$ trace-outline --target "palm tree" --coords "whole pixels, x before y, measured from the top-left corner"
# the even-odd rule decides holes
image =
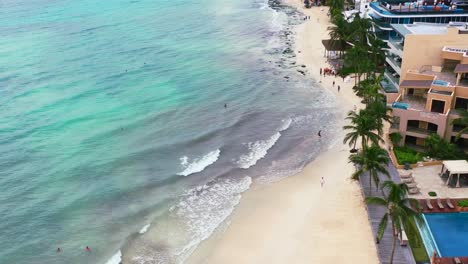
[[[390,159],[387,152],[378,145],[372,145],[372,146],[364,148],[363,151],[355,154],[353,154],[349,157],[349,161],[359,166],[359,169],[352,174],[352,179],[357,180],[368,172],[369,176],[369,187],[372,191],[372,186],[371,184],[373,179],[377,189],[380,183],[379,172],[389,177],[391,177],[387,169],[387,165],[390,161]]]
[[[359,110],[359,114],[351,110],[346,118],[352,124],[342,127],[346,130],[351,130],[351,132],[347,133],[344,138],[343,143],[348,143],[350,147],[354,144],[353,149],[355,149],[358,139],[361,138],[362,150],[366,147],[369,141],[375,144],[378,144],[378,142],[383,140],[379,135],[374,132],[377,128],[376,125],[375,118],[369,115],[367,111],[363,110]]]
[[[456,140],[458,140],[461,136],[461,135],[468,132],[468,111],[465,109],[456,109],[460,116],[460,117],[451,121],[451,124],[454,125],[460,125],[465,127],[457,133]]]
[[[361,44],[357,45],[355,45],[346,52],[344,59],[344,64],[348,67],[352,68],[355,73],[356,73],[357,77],[356,79],[355,77],[355,86],[358,86],[357,85],[360,81],[361,76],[365,69],[369,68],[368,65],[370,60],[369,60],[368,56],[367,47]]]
[[[388,113],[392,111],[392,109],[391,108],[387,106],[385,102],[381,100],[374,100],[369,103],[369,104],[366,109],[366,110],[370,116],[374,117],[376,124],[376,128],[378,132],[379,136],[383,136],[383,132],[384,122],[392,123],[392,117]]]
[[[370,30],[372,26],[372,20],[368,18],[361,18],[361,15],[358,13],[356,13],[351,23],[351,26],[353,34],[350,36],[353,37],[349,40],[354,44],[359,44],[363,45],[367,44],[367,40],[369,35],[373,33]]]
[[[380,241],[387,227],[389,220],[391,220],[393,239],[393,245],[390,260],[390,264],[393,264],[394,253],[398,234],[400,237],[404,226],[408,228],[412,226],[410,223],[411,218],[415,218],[419,222],[423,221],[420,212],[421,206],[416,199],[406,197],[408,191],[408,187],[405,183],[398,184],[392,181],[385,181],[382,186],[382,188],[388,190],[388,196],[384,198],[378,197],[369,197],[365,199],[368,204],[373,204],[382,206],[387,209],[379,224],[377,235],[377,240]]]
[[[374,34],[376,33],[372,33],[368,35],[370,59],[374,62],[372,63],[376,66],[373,72],[373,73],[377,73],[378,72],[383,73],[383,71],[384,67],[382,67],[384,64],[386,55],[385,51],[386,45],[384,41],[383,41]]]
[[[338,14],[332,17],[334,25],[329,27],[328,26],[329,34],[332,40],[341,41],[346,41],[348,37],[349,33],[349,24],[346,20],[341,13]]]

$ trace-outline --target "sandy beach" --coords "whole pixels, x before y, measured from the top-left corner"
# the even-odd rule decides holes
[[[228,227],[202,243],[186,263],[279,263],[373,263],[379,263],[375,244],[362,195],[358,183],[350,180],[351,172],[355,169],[348,163],[349,147],[340,143],[333,146],[305,167],[301,173],[269,185],[255,185],[243,195],[240,203],[232,216]],[[306,65],[311,77],[321,81],[324,88],[334,93],[343,107],[343,116],[355,106],[360,107],[359,101],[352,91],[353,79],[344,84],[341,78],[327,77],[320,79],[319,68],[327,66],[321,39],[328,38],[327,29],[329,25],[326,8],[316,7],[306,10],[302,8],[301,1],[289,2],[306,15],[310,15],[311,19],[296,27],[296,52],[298,63]],[[341,85],[341,91],[337,92],[337,85]],[[319,181],[324,176],[324,185]],[[336,85],[331,87],[335,79]],[[343,135],[335,135],[341,139]]]

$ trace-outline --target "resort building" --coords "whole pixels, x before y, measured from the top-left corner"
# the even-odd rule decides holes
[[[446,0],[440,1],[433,0],[401,1],[390,0],[388,1],[380,1],[367,3],[369,10],[368,15],[374,22],[375,25],[374,30],[378,36],[384,40],[390,40],[395,36],[394,29],[389,25],[394,24],[412,24],[416,22],[447,24],[450,22],[468,22],[468,0],[456,0],[450,1]]]
[[[400,24],[390,25],[401,38],[398,44],[391,47],[390,54],[387,58],[387,68],[385,72],[385,78],[389,80],[394,87],[393,90],[386,89],[387,103],[392,104],[394,121],[389,133],[400,132],[403,137],[404,144],[424,146],[425,140],[430,134],[435,133],[448,140],[457,144],[466,149],[468,141],[468,134],[464,134],[461,139],[455,142],[455,136],[463,127],[451,124],[452,120],[459,117],[456,109],[467,109],[468,105],[468,25],[464,23],[436,24],[416,23],[410,25]]]

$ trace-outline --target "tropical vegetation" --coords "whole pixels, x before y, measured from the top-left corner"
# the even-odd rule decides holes
[[[465,109],[456,109],[460,116],[459,118],[452,120],[451,124],[454,125],[458,125],[464,127],[464,128],[459,131],[456,137],[457,141],[463,133],[468,133],[468,111]]]
[[[370,197],[366,198],[366,203],[381,206],[386,208],[386,212],[383,216],[379,224],[377,234],[377,241],[381,240],[390,222],[393,238],[392,251],[389,264],[392,264],[396,245],[397,238],[402,235],[402,233],[406,227],[407,233],[415,230],[410,230],[413,226],[410,221],[413,218],[423,223],[422,217],[420,213],[421,205],[416,199],[411,198],[407,198],[408,186],[403,183],[398,184],[392,181],[387,181],[383,183],[382,188],[388,193],[383,197]]]
[[[333,26],[329,27],[330,39],[337,41],[346,42],[348,48],[345,52],[343,66],[338,73],[342,76],[354,74],[355,78],[353,90],[365,106],[365,109],[358,111],[350,111],[345,119],[350,122],[343,127],[346,132],[343,142],[354,149],[348,160],[356,166],[356,171],[352,174],[352,178],[357,180],[368,175],[370,191],[372,188],[372,181],[378,189],[382,175],[389,177],[388,166],[390,159],[387,151],[378,145],[383,141],[385,123],[391,123],[392,119],[384,96],[380,93],[385,57],[385,43],[375,36],[371,29],[373,25],[371,19],[363,18],[358,14],[346,19],[343,14],[344,0],[330,0],[330,13]],[[421,215],[419,211],[420,205],[416,200],[407,198],[408,186],[404,184],[399,184],[387,180],[382,185],[382,197],[370,197],[366,199],[367,203],[384,206],[386,211],[381,220],[377,234],[377,240],[380,241],[388,225],[392,227],[393,244],[390,264],[393,260],[397,237],[405,229],[416,260],[426,262],[428,257],[414,221],[421,221]],[[414,163],[423,158],[422,154],[403,147],[395,149],[400,163]],[[402,139],[401,134],[394,134],[391,139],[395,143],[399,143]],[[356,146],[360,141],[360,150],[356,151]]]

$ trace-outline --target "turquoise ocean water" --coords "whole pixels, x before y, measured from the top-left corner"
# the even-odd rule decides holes
[[[225,223],[243,193],[255,182],[268,183],[297,172],[329,144],[336,127],[334,98],[296,70],[306,70],[296,63],[288,48],[293,44],[291,26],[300,22],[300,15],[291,10],[269,7],[267,2],[256,0],[161,0],[114,0],[102,1],[80,0],[3,0],[0,4],[0,250],[0,263],[117,263],[121,257],[125,263],[180,263],[206,238]],[[315,136],[318,130],[327,131],[320,140]],[[87,245],[93,250],[89,253],[84,250]]]

